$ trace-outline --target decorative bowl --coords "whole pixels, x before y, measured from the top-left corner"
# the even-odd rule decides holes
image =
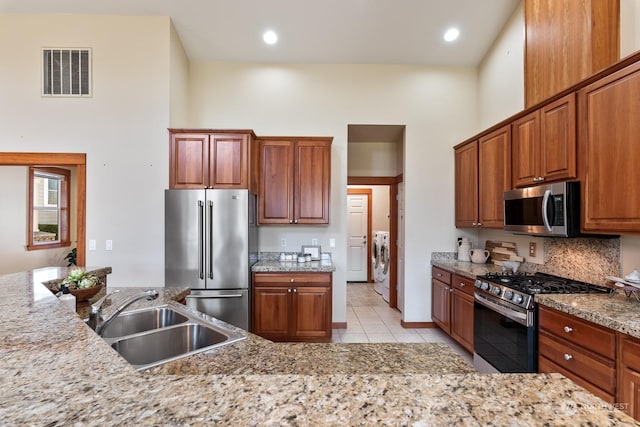
[[[86,288],[72,288],[68,291],[76,297],[77,302],[85,301],[91,298],[97,294],[103,288],[103,284],[98,284],[92,287]]]

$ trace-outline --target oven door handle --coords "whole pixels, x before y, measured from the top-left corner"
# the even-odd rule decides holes
[[[527,314],[519,312],[520,311],[511,310],[493,302],[489,300],[485,297],[474,292],[475,299],[478,303],[500,314],[525,326],[527,326]]]

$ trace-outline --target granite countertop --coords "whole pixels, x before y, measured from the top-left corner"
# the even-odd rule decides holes
[[[640,425],[559,374],[476,374],[448,348],[441,344],[292,344],[272,343],[248,333],[246,340],[143,372],[137,372],[121,358],[74,313],[68,310],[29,272],[0,276],[0,290],[11,297],[0,300],[0,320],[5,327],[0,328],[0,375],[3,387],[3,403],[0,407],[0,425],[202,425],[363,425],[394,424],[448,425]]]
[[[433,260],[432,258],[431,263],[434,267],[439,267],[452,272],[471,279],[475,279],[477,275],[484,275],[493,272],[503,272],[502,267],[491,263],[477,264],[475,263],[459,261],[454,259],[443,259]]]
[[[633,296],[627,297],[618,290],[613,296],[598,294],[560,294],[556,295],[540,294],[535,296],[535,301],[542,305],[547,306],[594,323],[632,336],[640,339],[640,303]]]
[[[335,266],[331,260],[310,261],[310,262],[299,263],[296,261],[283,261],[267,259],[265,260],[260,260],[252,266],[252,271],[255,272],[333,272],[336,270]]]

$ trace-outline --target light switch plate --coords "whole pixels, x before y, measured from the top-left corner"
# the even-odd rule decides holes
[[[330,238],[329,241],[329,246],[334,248],[336,243],[335,238]]]
[[[106,240],[105,245],[105,249],[109,251],[111,251],[113,248],[113,244],[112,240]]]
[[[89,240],[89,250],[94,251],[96,250],[96,240]]]

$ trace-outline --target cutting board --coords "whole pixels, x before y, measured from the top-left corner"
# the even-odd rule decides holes
[[[493,241],[489,240],[486,242],[485,249],[489,251],[490,255],[490,261],[498,265],[502,265],[502,261],[516,261],[523,262],[525,259],[517,254],[516,244],[513,242]]]

